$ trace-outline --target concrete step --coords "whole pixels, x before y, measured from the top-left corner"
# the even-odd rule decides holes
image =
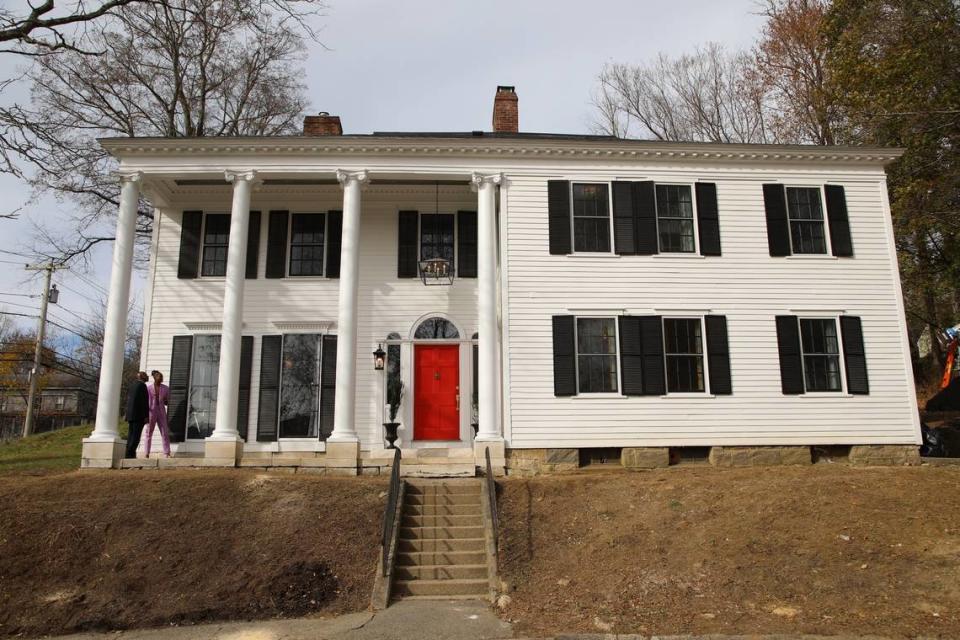
[[[397,548],[400,553],[411,552],[458,552],[462,551],[485,552],[486,548],[486,540],[482,537],[475,538],[443,539],[399,539]]]
[[[416,596],[467,596],[484,597],[488,595],[489,589],[489,582],[485,579],[451,579],[449,580],[397,580],[394,585],[393,593],[397,596],[403,597]]]
[[[482,515],[482,507],[479,502],[475,504],[433,504],[429,505],[411,504],[404,505],[403,512],[404,516],[427,516],[450,515]]]
[[[449,478],[453,477],[462,478],[472,478],[477,476],[477,467],[473,462],[465,463],[447,463],[409,464],[405,462],[401,464],[401,476],[409,478]]]
[[[395,566],[400,567],[435,565],[470,565],[483,564],[487,562],[487,556],[485,551],[420,551],[398,552],[395,559]]]
[[[402,526],[399,531],[399,536],[401,540],[425,539],[444,539],[483,538],[485,529],[481,526],[446,526],[404,527]]]
[[[401,527],[425,527],[448,526],[482,526],[482,518],[479,513],[470,515],[434,515],[430,516],[422,515],[410,515],[404,514],[401,523]]]
[[[469,565],[463,564],[461,565],[424,565],[395,567],[394,572],[394,580],[440,580],[463,579],[485,579],[489,576],[486,564]]]
[[[447,505],[475,505],[479,506],[481,498],[479,493],[473,494],[406,494],[404,500],[404,505],[444,506]]]
[[[457,494],[478,494],[482,491],[480,484],[476,482],[466,483],[455,483],[451,482],[445,483],[418,484],[412,482],[408,482],[407,487],[407,493],[414,495],[429,495],[444,494],[448,495]]]

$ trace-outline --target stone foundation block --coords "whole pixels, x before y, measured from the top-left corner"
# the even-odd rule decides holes
[[[895,466],[907,465],[912,466],[920,464],[919,448],[915,445],[860,445],[850,447],[849,462],[854,465]]]
[[[204,442],[204,457],[203,466],[212,467],[220,466],[227,467],[235,467],[242,456],[242,452],[244,443],[239,437],[227,439],[219,439],[207,438]]]
[[[721,447],[712,447],[709,456],[709,461],[713,466],[728,467],[771,466],[788,465],[808,465],[812,463],[811,448],[807,446],[759,446],[755,447],[745,446]]]
[[[544,455],[544,462],[548,464],[555,465],[570,464],[575,466],[579,466],[579,449],[563,448],[565,449],[546,449]]]
[[[102,469],[119,468],[125,452],[126,441],[118,438],[111,440],[92,440],[88,438],[82,441],[81,469]]]
[[[621,454],[621,463],[624,468],[631,469],[644,469],[665,468],[669,466],[669,449],[665,447],[644,447],[642,448],[623,448]]]
[[[322,475],[326,473],[326,469],[323,467],[314,467],[301,467],[296,470],[297,474]]]

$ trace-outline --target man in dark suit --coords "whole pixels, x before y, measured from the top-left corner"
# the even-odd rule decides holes
[[[145,372],[139,372],[136,379],[130,386],[127,393],[127,404],[125,418],[129,426],[125,458],[135,458],[137,449],[139,445],[143,428],[149,417],[149,399],[146,383],[148,376]]]

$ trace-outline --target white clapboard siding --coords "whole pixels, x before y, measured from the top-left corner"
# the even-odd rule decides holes
[[[511,447],[696,446],[716,445],[917,443],[918,432],[909,356],[903,339],[904,323],[899,304],[898,274],[889,236],[883,170],[852,170],[845,168],[717,167],[706,170],[660,165],[601,169],[566,167],[558,171],[516,172],[508,175],[507,257],[508,389],[508,438]],[[612,314],[698,315],[708,313],[727,316],[733,395],[718,397],[682,395],[660,397],[582,396],[558,398],[553,393],[551,316],[578,309],[607,310]],[[653,180],[659,182],[711,181],[717,184],[722,257],[638,256],[550,256],[548,240],[547,179],[579,180]],[[816,312],[861,316],[871,395],[822,394],[782,395],[774,315]],[[831,183],[845,186],[855,258],[769,256],[762,190],[765,181],[804,186]]]

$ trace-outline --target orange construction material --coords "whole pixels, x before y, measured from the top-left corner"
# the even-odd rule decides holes
[[[945,389],[951,382],[954,363],[958,345],[958,339],[954,338],[949,344],[947,350],[945,368],[941,382],[940,389]]]

